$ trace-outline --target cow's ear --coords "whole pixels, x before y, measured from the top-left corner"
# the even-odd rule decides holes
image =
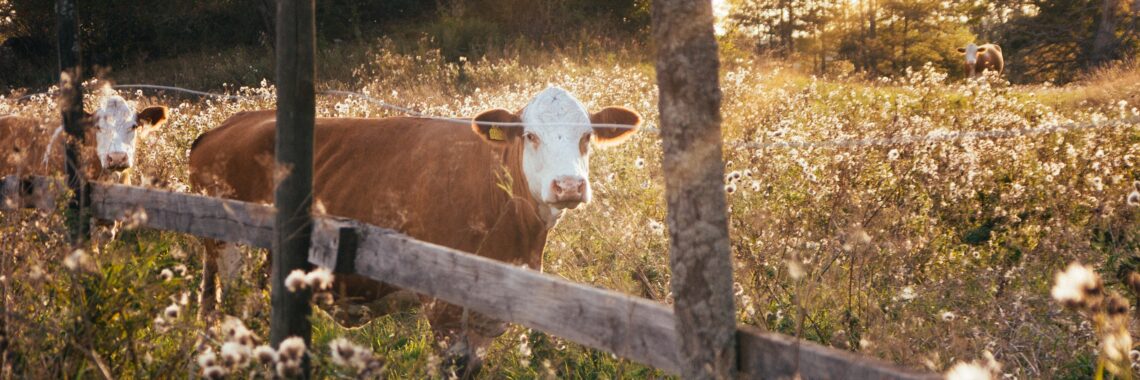
[[[167,107],[156,106],[154,107],[149,107],[138,113],[136,119],[140,126],[147,125],[151,127],[157,127],[165,123],[167,119]]]
[[[503,109],[495,109],[482,112],[476,116],[472,122],[472,130],[486,141],[493,143],[504,143],[521,134],[522,128],[518,125],[499,125],[499,123],[521,123],[521,118],[515,114]]]
[[[957,48],[957,50],[959,53],[965,53],[967,49],[961,47]]]
[[[623,107],[607,107],[590,116],[591,123],[594,124],[593,128],[595,137],[595,141],[604,146],[618,145],[634,133],[641,124],[641,116],[636,112]]]

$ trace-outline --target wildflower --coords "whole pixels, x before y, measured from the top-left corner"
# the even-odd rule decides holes
[[[306,287],[305,276],[304,271],[298,269],[293,271],[285,278],[285,285],[287,289],[291,292],[296,292],[305,288]]]
[[[737,181],[742,178],[742,174],[738,171],[732,171],[726,175],[726,182],[733,183]]]
[[[205,368],[204,366],[202,376],[208,379],[222,379],[227,374],[224,368],[216,366],[210,366]]]
[[[277,352],[272,348],[266,345],[262,345],[257,347],[253,351],[253,355],[259,363],[264,364],[269,364],[273,363],[277,361]]]
[[[639,169],[644,168],[645,164],[645,160],[643,158],[639,157],[635,160],[634,164],[637,169]]]
[[[752,192],[759,192],[760,188],[760,183],[761,182],[754,180],[750,182],[750,188]]]
[[[165,331],[167,322],[162,316],[156,316],[156,317],[153,322],[155,329],[161,331]]]
[[[735,193],[735,192],[737,188],[735,183],[730,183],[725,186],[725,189],[726,193],[731,194]]]
[[[659,235],[663,234],[664,229],[664,225],[661,223],[655,220],[651,219],[648,224],[649,230],[655,234]]]
[[[160,277],[164,282],[172,279],[174,275],[172,271],[169,269],[163,269],[160,274]]]
[[[974,363],[969,363],[959,362],[952,367],[945,375],[945,379],[950,380],[988,380],[992,378],[990,372],[986,369],[979,365]]]
[[[276,366],[276,370],[279,377],[288,378],[296,377],[300,375],[300,362],[284,361],[279,361]]]
[[[1140,206],[1140,190],[1136,191],[1132,191],[1128,196],[1126,200],[1127,204],[1135,207]]]
[[[321,267],[306,274],[304,280],[307,286],[316,290],[327,290],[331,288],[333,277],[332,273],[326,268]]]
[[[749,178],[753,176],[753,173],[751,169],[745,169],[743,172],[743,176],[745,177],[749,177]]]
[[[204,368],[215,366],[217,363],[217,356],[212,349],[208,348],[199,355],[197,359],[199,367]]]
[[[1078,308],[1091,304],[1098,300],[1101,295],[1102,283],[1099,277],[1088,267],[1074,261],[1067,267],[1065,272],[1057,272],[1055,279],[1055,284],[1051,292],[1053,298],[1067,307]]]
[[[345,338],[338,338],[329,343],[330,350],[334,364],[343,366],[350,366],[356,355],[357,351],[357,347]]]
[[[912,286],[907,286],[902,289],[899,297],[904,300],[908,301],[913,299],[918,295]]]
[[[805,275],[805,271],[802,264],[797,260],[787,260],[788,272],[789,276],[793,279],[797,280],[801,278]]]
[[[183,276],[187,273],[187,269],[186,265],[183,264],[179,264],[173,267],[173,271],[177,273],[178,276]]]
[[[900,152],[896,149],[892,149],[888,152],[887,156],[889,160],[893,161],[898,159],[900,155]]]
[[[951,322],[955,320],[956,319],[956,315],[952,312],[948,311],[945,311],[941,313],[941,319],[945,322]]]
[[[180,316],[181,308],[177,303],[173,303],[164,309],[163,314],[166,318],[171,319],[176,319]]]
[[[222,344],[222,363],[231,368],[241,368],[249,365],[250,352],[249,347],[244,346],[236,342],[227,342]]]
[[[73,271],[76,271],[90,267],[90,258],[83,249],[76,249],[64,259],[64,266]]]
[[[295,361],[299,362],[306,349],[304,341],[299,337],[294,336],[286,339],[279,344],[278,355],[280,361]]]

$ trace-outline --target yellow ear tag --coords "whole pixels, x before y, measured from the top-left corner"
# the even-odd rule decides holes
[[[505,135],[501,127],[494,126],[489,129],[489,136],[490,140],[499,141],[505,141]]]

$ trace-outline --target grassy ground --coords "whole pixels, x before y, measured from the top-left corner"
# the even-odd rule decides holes
[[[900,78],[871,81],[843,78],[817,79],[767,62],[727,59],[722,77],[726,171],[734,178],[728,188],[739,322],[937,372],[991,351],[1006,373],[1019,378],[1087,378],[1093,373],[1097,340],[1088,322],[1049,299],[1054,273],[1075,259],[1096,267],[1111,289],[1122,288],[1120,277],[1135,268],[1140,251],[1140,208],[1124,201],[1140,176],[1140,128],[1134,125],[993,140],[967,140],[868,147],[804,148],[756,147],[771,142],[907,136],[1032,127],[1049,123],[1101,121],[1139,115],[1133,105],[1140,90],[1140,71],[1122,67],[1070,86],[1010,86],[997,78],[969,83],[950,79],[927,67]],[[5,322],[13,333],[4,372],[13,377],[97,376],[102,371],[124,378],[198,372],[195,353],[222,342],[194,317],[200,246],[193,238],[163,232],[130,230],[114,241],[101,234],[86,248],[89,264],[68,268],[58,215],[7,212],[0,226]],[[652,65],[630,52],[547,54],[450,64],[429,49],[403,55],[389,42],[380,42],[344,77],[322,86],[358,89],[386,101],[436,115],[473,115],[487,108],[518,108],[549,83],[565,87],[592,109],[619,104],[641,111],[649,127],[658,127]],[[545,255],[545,272],[580,282],[670,303],[665,204],[659,140],[653,133],[641,133],[622,146],[597,151],[591,160],[595,203],[566,215],[550,236]],[[138,171],[146,183],[185,191],[187,154],[192,139],[238,111],[271,107],[273,87],[267,84],[230,90],[247,98],[230,102],[123,94],[134,101],[171,106],[171,120],[141,148]],[[485,378],[656,378],[663,373],[517,326],[499,338],[488,353]],[[323,313],[315,315],[314,359],[321,377],[347,376],[351,371],[330,362],[328,342],[341,336],[372,349],[384,364],[381,374],[398,378],[440,376],[426,321],[413,310],[381,318],[356,331],[339,328]],[[238,284],[227,307],[259,336],[267,336],[267,292],[251,280]],[[321,96],[317,106],[320,115],[377,117],[393,114],[360,100]],[[0,101],[0,112],[53,117],[52,101],[36,97],[28,102]],[[260,279],[264,251],[245,249],[247,279]],[[174,303],[181,314],[158,326],[154,320]],[[260,80],[236,63],[231,69],[245,84]],[[230,66],[211,57],[195,57],[185,67],[198,60]]]

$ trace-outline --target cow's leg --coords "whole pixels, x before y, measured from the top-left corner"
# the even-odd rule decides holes
[[[217,282],[219,250],[223,248],[224,243],[220,241],[212,239],[202,239],[204,250],[202,266],[202,279],[200,292],[199,309],[199,318],[206,320],[212,319],[216,311],[216,307],[219,298]]]
[[[239,309],[243,292],[237,291],[244,279],[243,275],[246,258],[245,255],[236,244],[228,243],[220,243],[219,248],[217,259],[216,258],[220,291],[220,296],[221,310],[225,313],[236,313]]]
[[[502,335],[506,331],[507,323],[500,321],[461,307],[434,300],[425,300],[425,311],[437,343],[441,344],[444,371],[452,371],[461,378],[469,379],[474,378],[480,371],[487,348],[496,336]]]

